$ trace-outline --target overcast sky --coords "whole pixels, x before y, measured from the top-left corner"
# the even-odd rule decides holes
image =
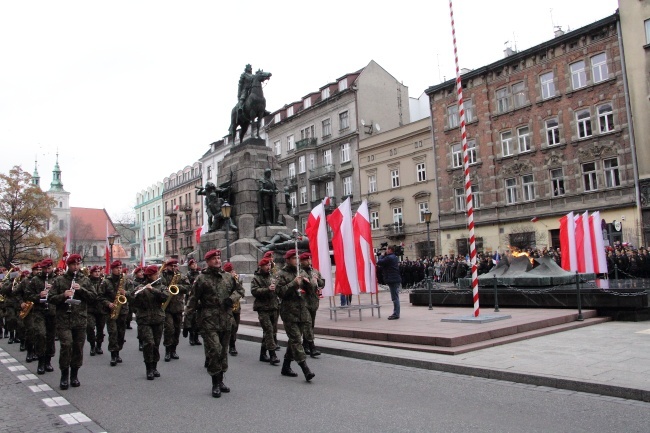
[[[455,76],[448,2],[444,0],[384,2],[348,1],[254,1],[242,2],[195,1],[21,1],[0,2],[0,172],[7,173],[15,164],[32,173],[37,157],[42,189],[49,189],[57,148],[64,187],[71,195],[71,207],[105,208],[114,219],[132,210],[137,192],[196,161],[212,143],[227,134],[230,110],[236,102],[237,81],[246,63],[273,73],[264,90],[270,112],[294,101],[349,72],[356,71],[374,60],[409,88],[410,97],[418,97],[428,87]],[[506,41],[521,51],[553,37],[553,25],[575,29],[615,13],[617,0],[548,0],[544,1],[498,0],[458,0],[453,3],[461,67],[477,68],[502,58]]]

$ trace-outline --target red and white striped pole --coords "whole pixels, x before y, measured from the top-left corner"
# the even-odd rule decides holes
[[[456,71],[456,78],[457,96],[459,108],[464,167],[465,187],[467,221],[469,230],[470,242],[470,256],[472,276],[472,286],[474,313],[475,318],[479,316],[478,276],[477,271],[473,211],[473,204],[470,175],[469,170],[469,164],[466,129],[466,122],[459,64],[458,57],[452,1],[450,0],[449,4]]]

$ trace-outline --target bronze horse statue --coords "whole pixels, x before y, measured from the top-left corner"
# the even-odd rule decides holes
[[[264,116],[270,114],[266,109],[266,101],[263,94],[262,83],[271,77],[272,73],[259,70],[253,75],[252,81],[248,95],[244,102],[242,111],[238,111],[237,105],[231,110],[231,124],[229,128],[229,135],[234,145],[237,127],[240,127],[239,134],[239,143],[241,144],[250,124],[252,123],[251,136],[254,138],[259,138],[259,132],[261,120]]]

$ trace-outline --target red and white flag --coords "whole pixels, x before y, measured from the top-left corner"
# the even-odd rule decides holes
[[[584,261],[584,272],[589,273],[594,273],[594,266],[593,253],[595,252],[592,244],[593,234],[590,227],[588,210],[581,217],[582,226],[582,230],[584,238],[582,242],[583,246],[583,254],[579,255],[580,261]]]
[[[366,199],[363,201],[353,219],[353,224],[355,251],[358,278],[359,282],[360,292],[365,293],[376,293],[378,288],[376,273],[375,255],[373,249],[371,226],[369,219],[369,213]]]
[[[109,234],[108,227],[108,219],[106,222],[106,229],[105,250],[105,261],[106,263],[105,272],[107,276],[110,272],[110,248],[108,238]]]
[[[562,256],[562,268],[568,271],[584,273],[607,273],[607,267],[600,215],[598,211],[589,216],[588,211],[581,215],[574,216],[573,211],[560,219],[560,244]]]
[[[602,233],[600,211],[595,211],[589,218],[592,240],[593,255],[594,271],[596,273],[608,273],[607,266],[606,255],[603,236]]]
[[[575,234],[575,224],[573,211],[560,219],[560,238],[561,260],[561,267],[566,270],[574,272],[578,270],[578,265]]]
[[[66,237],[65,240],[64,249],[62,257],[59,261],[57,265],[58,268],[65,268],[66,266],[66,260],[70,253],[71,244],[70,229],[70,224],[68,224]]]
[[[347,295],[359,293],[359,287],[356,266],[350,198],[347,198],[331,215],[327,217],[327,221],[333,232],[332,242],[334,259],[336,265],[335,286],[335,294],[342,294]]]
[[[324,206],[326,199],[329,203],[329,198],[326,198],[323,202],[318,205],[311,211],[306,224],[305,233],[309,240],[309,245],[313,267],[319,271],[325,281],[325,285],[321,294],[325,297],[334,296],[331,261],[330,259],[326,217]]]

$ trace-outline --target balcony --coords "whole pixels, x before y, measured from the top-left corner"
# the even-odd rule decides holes
[[[177,238],[178,236],[178,230],[175,228],[171,228],[173,229],[167,229],[165,232],[165,237],[173,238]]]
[[[298,180],[297,176],[293,175],[295,176],[289,176],[286,180],[286,186],[290,188],[296,188],[298,184]]]
[[[185,234],[190,234],[194,232],[194,230],[191,226],[187,226],[181,231]]]
[[[387,238],[391,240],[404,240],[406,236],[406,225],[402,223],[401,224],[397,223],[390,224],[384,225],[384,233]]]
[[[297,151],[308,147],[316,147],[318,139],[316,138],[306,138],[301,140],[300,140],[295,143],[296,149]]]
[[[188,204],[184,204],[186,205],[180,205],[179,210],[186,213],[191,213],[193,210],[192,206]]]
[[[178,211],[173,207],[170,209],[165,209],[165,216],[167,216],[171,217],[176,216]]]
[[[309,170],[309,181],[320,181],[325,180],[332,179],[336,176],[335,166],[330,164],[331,165],[325,165],[318,167]]]

